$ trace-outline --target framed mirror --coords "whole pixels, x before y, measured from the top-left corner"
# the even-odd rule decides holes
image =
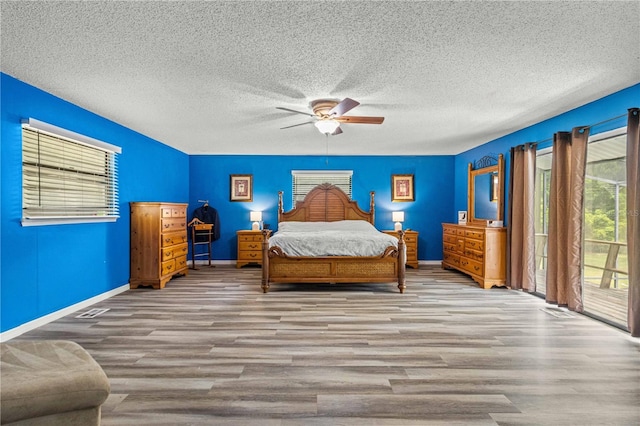
[[[475,162],[475,168],[473,163],[469,163],[468,176],[468,219],[469,223],[477,225],[486,225],[488,220],[497,221],[503,221],[504,201],[504,159],[502,154],[499,154],[497,158],[492,156],[486,156]]]

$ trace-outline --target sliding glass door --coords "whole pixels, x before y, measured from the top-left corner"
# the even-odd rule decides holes
[[[546,295],[547,246],[549,215],[549,197],[551,170],[552,154],[551,147],[537,152],[536,165],[535,200],[535,248],[536,270],[536,293]]]
[[[628,269],[627,262],[626,228],[626,129],[619,129],[615,131],[593,135],[588,146],[584,196],[582,272],[583,278],[583,302],[585,312],[602,318],[626,328],[627,320]],[[536,292],[545,295],[546,290],[547,249],[551,163],[553,153],[551,148],[538,150],[536,161],[535,214]]]
[[[626,327],[628,299],[628,275],[626,237],[626,135],[624,129],[599,135],[594,135],[588,147],[586,175],[585,180],[583,242],[583,299],[585,311]]]

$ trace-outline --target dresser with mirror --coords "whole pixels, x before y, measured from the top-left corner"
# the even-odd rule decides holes
[[[504,197],[504,159],[502,153],[496,157],[488,156],[468,165],[468,209],[465,223],[443,223],[443,253],[442,268],[447,269],[456,269],[468,275],[484,289],[488,289],[494,286],[506,286],[506,229],[503,225]]]

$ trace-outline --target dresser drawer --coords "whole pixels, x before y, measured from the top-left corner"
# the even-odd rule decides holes
[[[473,274],[478,275],[482,275],[483,273],[483,267],[482,263],[475,261],[465,257],[461,257],[460,260],[460,266],[465,270]]]
[[[179,256],[179,257],[175,259],[176,265],[176,270],[179,270],[188,268],[187,257],[186,255],[182,256]]]
[[[460,263],[460,256],[456,254],[455,254],[447,252],[443,253],[443,261],[446,263],[459,267]]]
[[[186,218],[186,207],[179,206],[175,207],[171,206],[166,206],[161,209],[161,218]]]
[[[404,234],[404,239],[405,243],[413,245],[417,242],[417,235],[414,233],[408,233]]]
[[[170,259],[172,260],[165,261],[161,263],[161,275],[165,275],[172,274],[176,271],[175,264],[175,259]]]
[[[262,249],[262,241],[239,241],[238,244],[238,249],[241,251],[261,251]]]
[[[259,251],[239,251],[238,254],[238,261],[253,262],[261,262],[262,258],[262,253]]]
[[[475,230],[465,230],[465,237],[474,239],[483,240],[484,238],[484,232]]]
[[[443,235],[451,235],[455,236],[457,233],[457,231],[455,227],[444,226],[443,229]]]
[[[262,234],[256,234],[258,233],[254,234],[238,234],[238,241],[239,243],[244,242],[262,242],[263,238]]]
[[[443,234],[443,242],[448,243],[457,244],[458,239],[456,235],[454,233],[453,235],[449,234]]]
[[[173,207],[171,210],[171,217],[176,218],[186,218],[187,216],[185,207]]]
[[[162,252],[162,260],[164,261],[182,256],[186,256],[188,252],[188,244],[184,243],[176,246],[171,246],[163,247]]]
[[[186,229],[186,218],[172,218],[170,219],[162,219],[161,224],[162,232],[171,232],[179,230]]]
[[[464,256],[472,260],[474,260],[482,263],[484,258],[484,253],[480,251],[478,251],[466,249],[464,253]]]
[[[465,250],[467,249],[471,249],[480,251],[484,251],[484,243],[482,240],[478,240],[467,238],[465,241]]]
[[[449,243],[445,242],[444,244],[443,242],[443,248],[445,252],[456,252],[457,250],[457,244],[455,243]]]
[[[165,234],[162,237],[162,247],[171,246],[187,242],[187,235],[185,230],[184,232]]]

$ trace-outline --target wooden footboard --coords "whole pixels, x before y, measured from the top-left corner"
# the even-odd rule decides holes
[[[269,247],[270,231],[266,230],[263,233],[262,280],[261,287],[264,293],[268,292],[271,283],[359,283],[396,282],[401,294],[405,289],[405,255],[404,232],[399,232],[398,248],[389,247],[380,256],[364,257],[336,256],[316,257],[292,257],[285,255],[279,247]]]

